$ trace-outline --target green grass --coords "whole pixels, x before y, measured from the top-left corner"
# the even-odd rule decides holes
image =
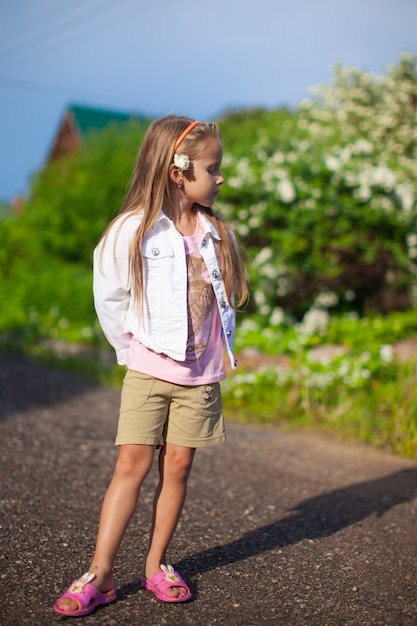
[[[417,364],[396,366],[389,381],[382,382],[373,377],[368,385],[354,390],[340,381],[326,387],[320,386],[307,375],[293,369],[285,381],[275,368],[268,368],[261,372],[248,371],[231,376],[224,386],[225,413],[229,418],[235,416],[247,422],[278,424],[284,427],[326,428],[367,443],[390,450],[397,454],[412,457],[417,457]]]

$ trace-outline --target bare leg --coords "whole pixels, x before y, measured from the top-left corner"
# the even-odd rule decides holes
[[[186,495],[188,477],[190,473],[195,452],[194,448],[188,448],[167,443],[161,450],[159,460],[160,481],[155,495],[153,520],[150,543],[145,566],[145,576],[150,579],[156,574],[160,572],[160,564],[166,564],[166,552],[175,530],[181,514]],[[174,597],[185,595],[186,591],[183,587],[174,587],[167,590],[167,595]]]
[[[116,556],[127,527],[136,508],[141,487],[152,466],[155,448],[147,445],[121,445],[119,454],[112,480],[107,490],[102,507],[95,552],[89,569],[89,573],[94,573],[96,577],[92,583],[103,592],[108,591],[114,587],[113,566]],[[58,602],[61,609],[67,611],[77,610],[77,605],[74,600],[64,599]]]

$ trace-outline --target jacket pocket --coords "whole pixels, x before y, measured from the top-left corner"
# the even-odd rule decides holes
[[[165,259],[174,257],[174,251],[172,245],[167,239],[163,238],[150,238],[152,239],[147,239],[143,242],[142,253],[144,258],[148,263],[153,264],[157,264]]]

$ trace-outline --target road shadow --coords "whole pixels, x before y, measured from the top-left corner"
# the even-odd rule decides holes
[[[199,573],[206,572],[218,567],[226,566],[269,551],[298,543],[308,539],[312,540],[330,536],[345,528],[374,515],[380,517],[395,506],[410,502],[417,497],[417,467],[398,471],[383,477],[358,483],[331,491],[302,501],[283,518],[269,524],[248,532],[229,543],[217,546],[190,556],[176,564],[176,568],[191,577]]]
[[[66,399],[84,393],[99,385],[95,382],[73,374],[32,362],[25,357],[10,353],[0,353],[0,419],[4,419],[16,412],[27,411],[39,407],[49,406]]]

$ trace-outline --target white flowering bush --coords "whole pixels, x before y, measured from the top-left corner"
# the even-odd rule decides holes
[[[417,272],[417,59],[409,54],[402,54],[396,66],[388,67],[384,76],[377,77],[355,68],[336,67],[331,84],[315,88],[311,98],[302,102],[297,113],[264,113],[256,130],[244,128],[238,150],[233,147],[225,157],[226,186],[222,192],[223,210],[251,251],[251,276],[253,288],[253,309],[268,318],[277,306],[301,318],[319,293],[331,290],[338,299],[337,310],[355,310],[361,313],[371,310],[382,312],[411,307],[414,303]]]

